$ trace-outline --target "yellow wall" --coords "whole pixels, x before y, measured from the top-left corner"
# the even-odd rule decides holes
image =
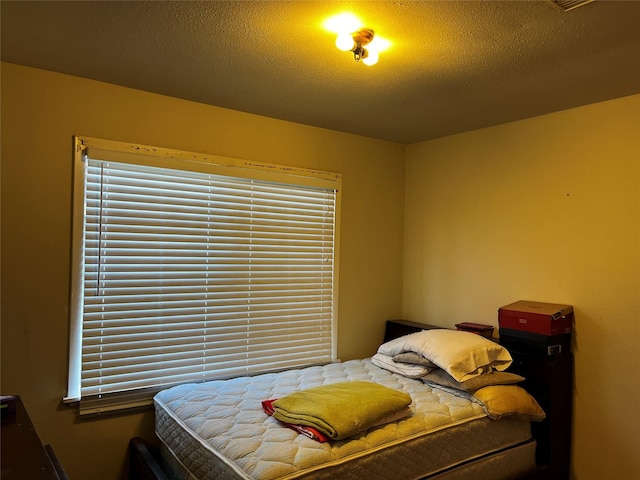
[[[587,480],[640,478],[640,428],[639,389],[640,353],[640,96],[633,96],[409,146],[407,155],[403,309],[404,317],[450,327],[463,320],[497,325],[497,308],[520,299],[574,304],[576,320],[574,345],[575,365],[573,451],[573,479]]]
[[[21,394],[43,440],[54,447],[72,479],[116,480],[124,472],[128,438],[138,435],[153,438],[153,414],[149,412],[83,419],[60,401],[66,390],[71,199],[71,138],[74,134],[135,142],[204,153],[339,172],[343,174],[338,353],[343,359],[369,356],[382,338],[384,319],[401,317],[448,326],[462,320],[496,324],[497,307],[519,299],[571,303],[576,309],[576,368],[573,478],[581,480],[639,477],[638,435],[640,284],[640,95],[404,147],[391,143],[294,124],[62,75],[3,63],[1,72],[2,180],[1,190],[2,226],[2,393]]]
[[[72,136],[76,134],[342,173],[343,179],[339,305],[338,354],[342,359],[370,356],[382,339],[385,319],[398,317],[401,311],[402,221],[404,194],[404,148],[397,144],[285,122],[34,69],[3,63],[1,72],[2,172],[1,198],[2,216],[2,394],[21,394],[43,441],[52,444],[71,479],[116,480],[124,471],[128,439],[139,434],[153,439],[153,413],[149,412],[87,419],[77,417],[75,410],[60,403],[66,392],[68,344],[68,318],[72,159]]]

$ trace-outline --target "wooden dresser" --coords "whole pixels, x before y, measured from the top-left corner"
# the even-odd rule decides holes
[[[43,445],[19,396],[15,396],[15,412],[2,412],[1,435],[1,480],[66,480],[67,478],[50,445]]]

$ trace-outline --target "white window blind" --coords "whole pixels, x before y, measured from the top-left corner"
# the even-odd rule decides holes
[[[81,156],[84,163],[82,266],[74,270],[81,276],[76,325],[81,325],[80,386],[81,412],[92,412],[146,403],[157,390],[174,384],[208,380],[329,362],[335,359],[334,346],[336,199],[337,189],[255,179],[244,167],[239,177],[197,171],[192,162],[186,170],[105,160],[109,152],[92,157],[91,147]]]

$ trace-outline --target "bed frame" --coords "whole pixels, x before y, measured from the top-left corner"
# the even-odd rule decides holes
[[[170,480],[161,467],[159,461],[160,454],[157,446],[137,437],[130,440],[129,447],[129,480]]]
[[[555,412],[553,406],[545,396],[548,389],[541,382],[567,391],[558,391],[553,394],[559,398],[571,398],[571,381],[566,378],[571,372],[570,356],[560,358],[560,368],[544,369],[552,378],[534,376],[535,382],[523,385],[537,399],[550,417],[538,428],[533,430],[533,435],[538,443],[536,455],[537,470],[520,480],[569,480],[570,450],[570,417],[554,421],[554,415],[561,418],[564,411]],[[170,480],[161,466],[158,443],[153,443],[138,437],[130,439],[129,448],[129,480]],[[384,342],[425,329],[444,328],[431,325],[401,320],[389,320],[386,325]],[[516,367],[514,371],[521,373],[527,378],[527,373],[532,373],[531,368],[540,368],[539,362],[546,360],[537,357],[532,360],[535,364],[527,364],[530,360],[516,353],[514,357]],[[557,358],[551,358],[546,361],[558,362]]]

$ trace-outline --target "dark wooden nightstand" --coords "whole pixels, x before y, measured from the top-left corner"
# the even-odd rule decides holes
[[[532,422],[532,433],[538,443],[536,453],[536,462],[540,468],[544,469],[544,474],[542,478],[552,480],[568,480],[570,475],[572,412],[573,358],[571,352],[550,356],[510,351],[514,361],[508,371],[522,375],[526,379],[523,386],[536,399],[547,415],[545,420],[541,422]]]

